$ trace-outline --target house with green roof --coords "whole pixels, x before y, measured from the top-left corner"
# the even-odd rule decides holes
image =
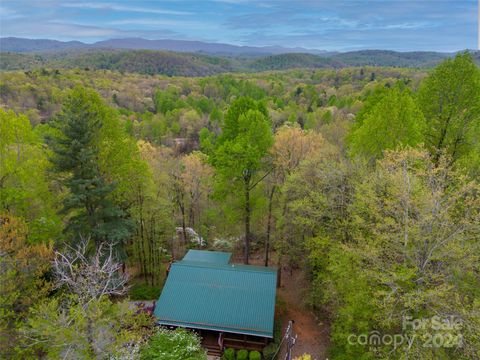
[[[261,350],[273,336],[277,275],[277,269],[248,265],[230,264],[231,253],[213,251],[189,250],[183,259],[171,265],[167,279],[155,309],[154,314],[159,325],[170,327],[182,327],[195,330],[202,336],[205,346],[213,354],[219,352],[228,347]]]

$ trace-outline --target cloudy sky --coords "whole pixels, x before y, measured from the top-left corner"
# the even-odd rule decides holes
[[[243,0],[193,0],[187,1],[171,0],[145,1],[123,0],[94,1],[86,0],[0,0],[0,33],[2,37],[10,36],[91,42],[110,38],[141,37],[152,39],[183,39],[256,46],[273,45],[329,50],[386,49],[405,51],[415,50],[453,51],[477,47],[477,0],[366,0],[330,1],[273,0],[269,1]]]

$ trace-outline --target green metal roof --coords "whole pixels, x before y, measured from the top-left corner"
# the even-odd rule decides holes
[[[213,251],[192,250],[194,249],[188,251],[186,255],[184,256],[183,260],[192,261],[210,262],[213,263],[228,264],[232,254],[227,252]]]
[[[172,264],[168,277],[154,312],[158,324],[219,331],[272,338],[273,334],[277,273],[276,269],[262,267],[213,262],[183,260]]]

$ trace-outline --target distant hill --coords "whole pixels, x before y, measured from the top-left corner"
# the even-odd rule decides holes
[[[72,68],[105,69],[154,75],[161,74],[172,76],[205,76],[228,72],[249,72],[275,70],[283,70],[295,68],[340,68],[352,66],[416,67],[426,68],[434,66],[444,59],[455,54],[428,52],[399,52],[380,50],[364,50],[351,52],[319,55],[304,53],[290,53],[271,55],[240,56],[215,55],[199,52],[116,49],[103,48],[108,44],[112,47],[117,46],[115,42],[100,42],[99,47],[78,48],[79,42],[62,43],[51,40],[39,40],[31,44],[30,48],[46,46],[54,47],[56,51],[44,51],[26,52],[18,51],[0,52],[0,70],[29,70],[39,68],[51,68],[55,69]],[[475,59],[480,65],[480,52],[472,52]],[[70,49],[62,48],[66,43],[75,48]],[[137,46],[143,46],[140,38]],[[2,38],[2,51],[5,44]],[[122,45],[127,45],[122,39]],[[209,51],[214,51],[213,46]],[[12,42],[9,47],[13,48]]]
[[[48,51],[69,50],[85,48],[86,44],[79,41],[74,41],[64,42],[55,40],[43,39],[32,39],[9,37],[0,38],[0,51],[5,52],[17,52],[21,53],[28,52],[41,52]]]
[[[329,57],[324,57],[316,55],[303,53],[292,53],[288,54],[272,55],[252,60],[248,66],[252,70],[256,71],[277,70],[281,70],[295,68],[322,68],[331,67],[338,68],[343,66],[344,64],[336,60],[335,56]]]
[[[141,38],[127,38],[123,39],[114,39],[102,41],[92,44],[92,47],[98,48],[121,49],[136,49],[159,50],[165,50],[179,52],[198,52],[223,55],[254,55],[277,54],[296,52],[306,52],[323,53],[322,51],[299,48],[288,48],[272,46],[263,47],[241,46],[219,43],[209,43],[198,41],[176,40],[149,40]]]
[[[35,54],[15,53],[0,53],[0,70],[29,70],[37,68],[72,68],[105,69],[146,74],[162,74],[170,76],[205,76],[218,73],[235,71],[231,61],[223,58],[197,54],[178,53],[143,50],[81,50],[77,51]]]
[[[237,55],[254,56],[272,54],[278,54],[296,52],[304,52],[320,54],[326,53],[325,51],[300,48],[288,48],[277,46],[258,47],[250,46],[241,46],[219,43],[210,43],[198,41],[176,40],[151,40],[140,38],[134,38],[112,39],[101,41],[92,44],[88,44],[78,41],[65,42],[54,40],[42,39],[38,40],[13,37],[0,38],[0,50],[3,52],[19,52],[23,53],[34,52],[48,52],[62,50],[95,49],[118,49],[141,50],[160,50],[180,52],[199,52],[211,54],[239,56]]]
[[[339,68],[351,66],[365,66],[425,68],[433,67],[444,59],[453,56],[453,54],[432,52],[400,52],[381,50],[363,50],[359,51],[332,54],[323,56],[303,53],[298,54],[294,53],[266,56],[251,61],[248,66],[251,70],[257,71],[290,69],[293,68]],[[480,52],[473,53],[478,60]]]
[[[336,54],[331,57],[345,65],[350,66],[382,66],[405,67],[429,67],[433,66],[444,59],[453,55],[448,53],[428,52],[399,52],[383,50],[362,50]]]

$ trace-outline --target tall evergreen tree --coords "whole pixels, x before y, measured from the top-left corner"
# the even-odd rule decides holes
[[[120,246],[129,235],[131,225],[123,211],[114,204],[109,196],[115,188],[115,184],[107,182],[99,167],[99,136],[102,125],[112,114],[96,92],[80,87],[76,87],[69,94],[55,123],[59,131],[55,137],[50,138],[49,142],[54,154],[52,158],[55,171],[62,174],[63,183],[69,190],[64,199],[62,212],[69,215],[67,231],[75,235],[91,236],[97,246],[106,241],[111,241]]]

